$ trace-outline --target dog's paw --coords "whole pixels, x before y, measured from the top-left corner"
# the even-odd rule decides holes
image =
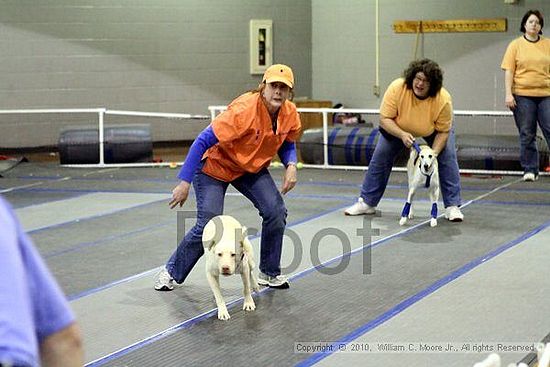
[[[430,226],[433,227],[437,226],[437,219],[435,218],[431,218],[430,221]]]
[[[406,217],[401,217],[400,221],[399,222],[400,225],[402,226],[406,224],[408,220],[408,218]]]
[[[226,307],[225,306],[223,307],[219,307],[218,310],[218,319],[224,321],[229,320],[230,318],[230,316],[228,312]]]
[[[255,292],[260,292],[261,289],[258,283],[254,283],[256,284],[252,284],[252,290]]]
[[[243,310],[248,311],[254,311],[256,307],[255,304],[255,303],[251,296],[250,298],[245,298],[245,300],[243,306]]]

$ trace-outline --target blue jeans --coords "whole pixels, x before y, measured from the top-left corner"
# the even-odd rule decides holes
[[[261,272],[270,276],[280,275],[280,263],[283,237],[286,224],[287,211],[283,199],[267,169],[263,169],[255,174],[246,174],[229,183],[218,180],[203,173],[200,167],[194,175],[193,184],[197,205],[196,224],[186,235],[168,261],[166,267],[169,273],[177,283],[182,283],[204,252],[202,241],[202,233],[208,221],[215,216],[223,214],[224,196],[230,183],[254,204],[263,220],[262,224],[260,260],[259,268]]]
[[[377,144],[364,179],[360,195],[366,204],[374,207],[378,205],[386,188],[396,156],[405,147],[401,140],[395,137],[389,136],[387,137],[381,134]],[[460,183],[460,178],[455,145],[455,137],[454,130],[451,130],[445,147],[438,156],[438,162],[440,183],[440,187],[445,207],[461,205]],[[433,144],[434,135],[430,137],[424,138],[429,145]]]
[[[519,132],[520,148],[520,162],[525,173],[530,172],[538,175],[539,167],[539,155],[536,143],[537,121],[548,144],[550,147],[550,96],[546,97],[528,97],[515,95],[516,107],[513,111],[515,122]]]

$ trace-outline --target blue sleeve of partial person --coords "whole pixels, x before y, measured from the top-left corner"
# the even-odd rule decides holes
[[[55,280],[38,252],[25,232],[19,226],[19,239],[21,247],[21,253],[26,263],[25,270],[26,268],[25,276],[34,301],[34,315],[36,334],[40,344],[47,337],[67,327],[75,321],[75,317],[63,292]]]
[[[14,361],[16,365],[39,365],[38,346],[46,338],[70,325],[76,320],[63,293],[29,238],[22,228],[9,204],[0,197],[0,264],[0,330],[0,361]]]
[[[32,294],[27,282],[25,265],[19,246],[15,221],[10,207],[0,197],[0,256],[0,302],[0,361],[16,361],[20,363],[38,364],[38,343],[34,326]]]
[[[286,167],[288,163],[297,163],[297,159],[296,146],[294,142],[286,141],[284,141],[280,148],[279,147],[278,154],[282,162]]]
[[[184,181],[191,183],[195,172],[204,154],[209,148],[218,143],[218,139],[215,135],[211,125],[210,125],[200,133],[191,146],[184,163],[178,175],[178,178]]]

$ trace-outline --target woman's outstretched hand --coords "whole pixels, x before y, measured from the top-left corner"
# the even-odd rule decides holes
[[[281,192],[283,195],[293,189],[297,182],[297,168],[295,164],[289,164],[286,168],[283,180],[283,184],[281,190]]]
[[[171,210],[179,204],[180,208],[185,203],[188,197],[190,189],[190,183],[185,181],[182,181],[173,189],[172,194],[172,198],[169,204]]]

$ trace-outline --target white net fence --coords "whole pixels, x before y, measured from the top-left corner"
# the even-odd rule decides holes
[[[332,169],[363,170],[367,167],[377,142],[379,133],[379,109],[298,108],[305,128],[298,144],[300,159],[305,167]],[[460,168],[462,173],[496,174],[523,174],[519,161],[519,140],[512,113],[507,111],[454,110],[454,125],[457,153]],[[541,175],[549,166],[548,147],[544,139],[539,136],[536,141],[540,154],[540,163]],[[404,151],[402,156],[398,157],[394,170],[403,171],[408,153]],[[225,110],[226,106],[209,106],[212,117]]]
[[[153,163],[152,148],[153,143],[181,141],[191,141],[210,123],[210,116],[186,114],[112,110],[101,108],[93,109],[44,109],[22,110],[0,110],[0,148],[13,150],[23,148],[55,147],[59,152],[60,164],[78,167],[149,166],[168,165],[171,163]]]
[[[191,141],[227,106],[209,106],[209,115],[111,110],[103,108],[89,109],[7,110],[0,110],[0,148],[16,149],[22,147],[57,147],[60,154],[60,163],[76,167],[154,166],[171,164],[153,162],[152,143]],[[298,144],[300,158],[305,167],[329,169],[348,169],[365,170],[377,140],[379,109],[367,109],[299,108],[298,110],[309,129],[305,130]],[[454,110],[454,126],[461,172],[482,173],[520,174],[518,134],[510,111],[482,111]],[[548,165],[548,148],[544,139],[538,137],[542,172]],[[403,170],[398,163],[395,170]]]

